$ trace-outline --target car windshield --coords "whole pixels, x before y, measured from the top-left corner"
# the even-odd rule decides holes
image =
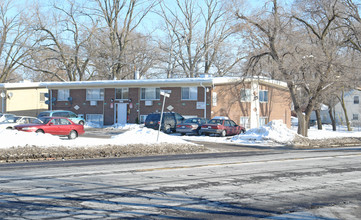
[[[222,124],[222,121],[224,120],[217,119],[213,119],[208,122],[210,124]]]
[[[38,118],[48,116],[50,116],[50,112],[41,112],[38,116]]]
[[[186,123],[200,123],[200,119],[194,118],[189,118],[191,119],[187,119],[183,122]]]
[[[9,117],[11,118],[7,118],[2,122],[5,123],[13,123],[18,122],[19,119],[20,121],[21,117]]]
[[[34,121],[34,124],[46,124],[53,118],[38,118],[39,120],[38,121]]]

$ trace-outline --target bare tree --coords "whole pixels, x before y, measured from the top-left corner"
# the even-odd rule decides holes
[[[104,73],[107,79],[122,79],[133,78],[134,74],[131,78],[128,71],[122,71],[123,68],[130,70],[137,68],[134,64],[134,61],[130,61],[126,56],[130,51],[132,38],[137,36],[135,32],[137,28],[156,3],[155,1],[127,0],[92,0],[97,4],[93,9],[98,19],[104,26],[100,28],[104,33],[99,36],[108,36],[104,39],[99,37],[98,40],[104,49],[103,54],[107,59],[106,66],[110,70],[108,73]]]
[[[45,14],[37,7],[35,14],[35,20],[32,28],[36,31],[38,37],[36,47],[32,48],[33,52],[32,61],[23,65],[40,74],[39,79],[44,80],[76,81],[89,80],[92,76],[92,72],[90,68],[90,57],[87,55],[86,46],[94,34],[96,23],[88,16],[83,13],[83,6],[78,4],[73,0],[68,0],[59,4],[54,4]]]
[[[21,78],[17,72],[17,71],[21,66],[20,64],[27,58],[30,53],[30,40],[32,33],[26,24],[26,15],[23,11],[22,13],[17,11],[13,8],[13,1],[9,0],[0,1],[0,83],[10,82],[15,80]]]
[[[180,66],[186,77],[194,78],[198,76],[202,73],[206,74],[213,73],[220,75],[224,75],[238,63],[242,58],[237,56],[230,59],[223,63],[223,67],[220,63],[219,56],[222,49],[226,46],[225,42],[231,37],[234,32],[231,25],[232,17],[227,14],[223,5],[220,1],[212,0],[195,1],[193,0],[177,0],[174,8],[168,5],[165,0],[161,5],[161,12],[158,13],[163,17],[165,29],[168,36],[167,42],[170,43],[167,50],[164,48],[169,57],[168,67],[174,68]],[[236,51],[237,47],[229,47],[228,50]],[[217,60],[218,62],[218,71],[211,70],[216,67]],[[173,60],[177,61],[178,65],[171,64]]]
[[[248,72],[253,67],[260,64],[261,59],[265,63],[264,59],[269,62],[271,67],[268,72],[273,74],[275,78],[286,82],[291,95],[293,105],[299,121],[298,133],[307,137],[307,129],[310,116],[323,92],[335,84],[334,74],[338,72],[337,53],[340,50],[334,30],[336,30],[336,24],[338,1],[308,1],[296,2],[297,6],[297,11],[291,14],[285,12],[286,8],[280,7],[277,0],[272,0],[265,5],[264,10],[257,14],[251,15],[246,15],[239,11],[236,12],[236,16],[240,19],[242,25],[248,27],[248,34],[251,40],[256,47],[251,54],[248,65]],[[257,74],[264,74],[267,69]]]

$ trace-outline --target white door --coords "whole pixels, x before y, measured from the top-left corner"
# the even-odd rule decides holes
[[[115,124],[126,124],[127,122],[127,103],[115,103],[115,113],[114,111],[115,119]]]

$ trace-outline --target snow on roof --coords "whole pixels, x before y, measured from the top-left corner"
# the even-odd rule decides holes
[[[63,82],[51,82],[43,83],[46,87],[51,88],[79,88],[96,87],[103,88],[126,87],[140,87],[138,86],[147,87],[162,86],[173,87],[186,86],[184,85],[191,86],[200,86],[198,85],[208,86],[226,84],[237,82],[241,81],[241,78],[235,77],[219,77],[215,78],[190,78],[168,79],[152,79],[130,80],[109,80],[87,81]]]
[[[17,83],[0,83],[0,89],[8,89],[25,88],[44,88],[47,86],[43,86],[42,87],[41,82],[21,82]]]
[[[156,87],[156,86],[163,87],[170,87],[193,86],[206,86],[208,87],[216,85],[220,85],[236,83],[242,82],[243,79],[245,82],[249,82],[251,78],[231,77],[211,77],[209,78],[189,78],[167,79],[151,79],[129,80],[108,80],[86,81],[59,82],[33,82],[11,83],[4,83],[0,84],[0,88],[8,89],[21,88],[47,88],[51,89],[66,88],[105,88],[128,87]],[[284,82],[262,78],[253,78],[261,82],[268,84],[284,87],[287,85]]]

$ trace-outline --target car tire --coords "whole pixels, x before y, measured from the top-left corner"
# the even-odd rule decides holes
[[[70,131],[70,132],[68,136],[68,139],[73,139],[77,138],[78,134],[75,130],[74,130]]]
[[[244,129],[242,129],[241,132],[243,134],[247,131]]]
[[[13,128],[12,127],[8,127],[5,129],[9,130],[13,130]]]
[[[185,134],[186,133],[181,133],[181,136],[184,136]]]
[[[84,121],[79,121],[79,123],[77,124],[84,125],[85,124]]]
[[[204,135],[202,134],[204,133],[200,130],[198,130],[197,134],[200,136]]]
[[[220,134],[221,137],[225,137],[227,134],[226,130],[222,130],[222,132]]]
[[[45,132],[42,130],[40,129],[36,131],[36,133],[40,133],[44,134]]]

